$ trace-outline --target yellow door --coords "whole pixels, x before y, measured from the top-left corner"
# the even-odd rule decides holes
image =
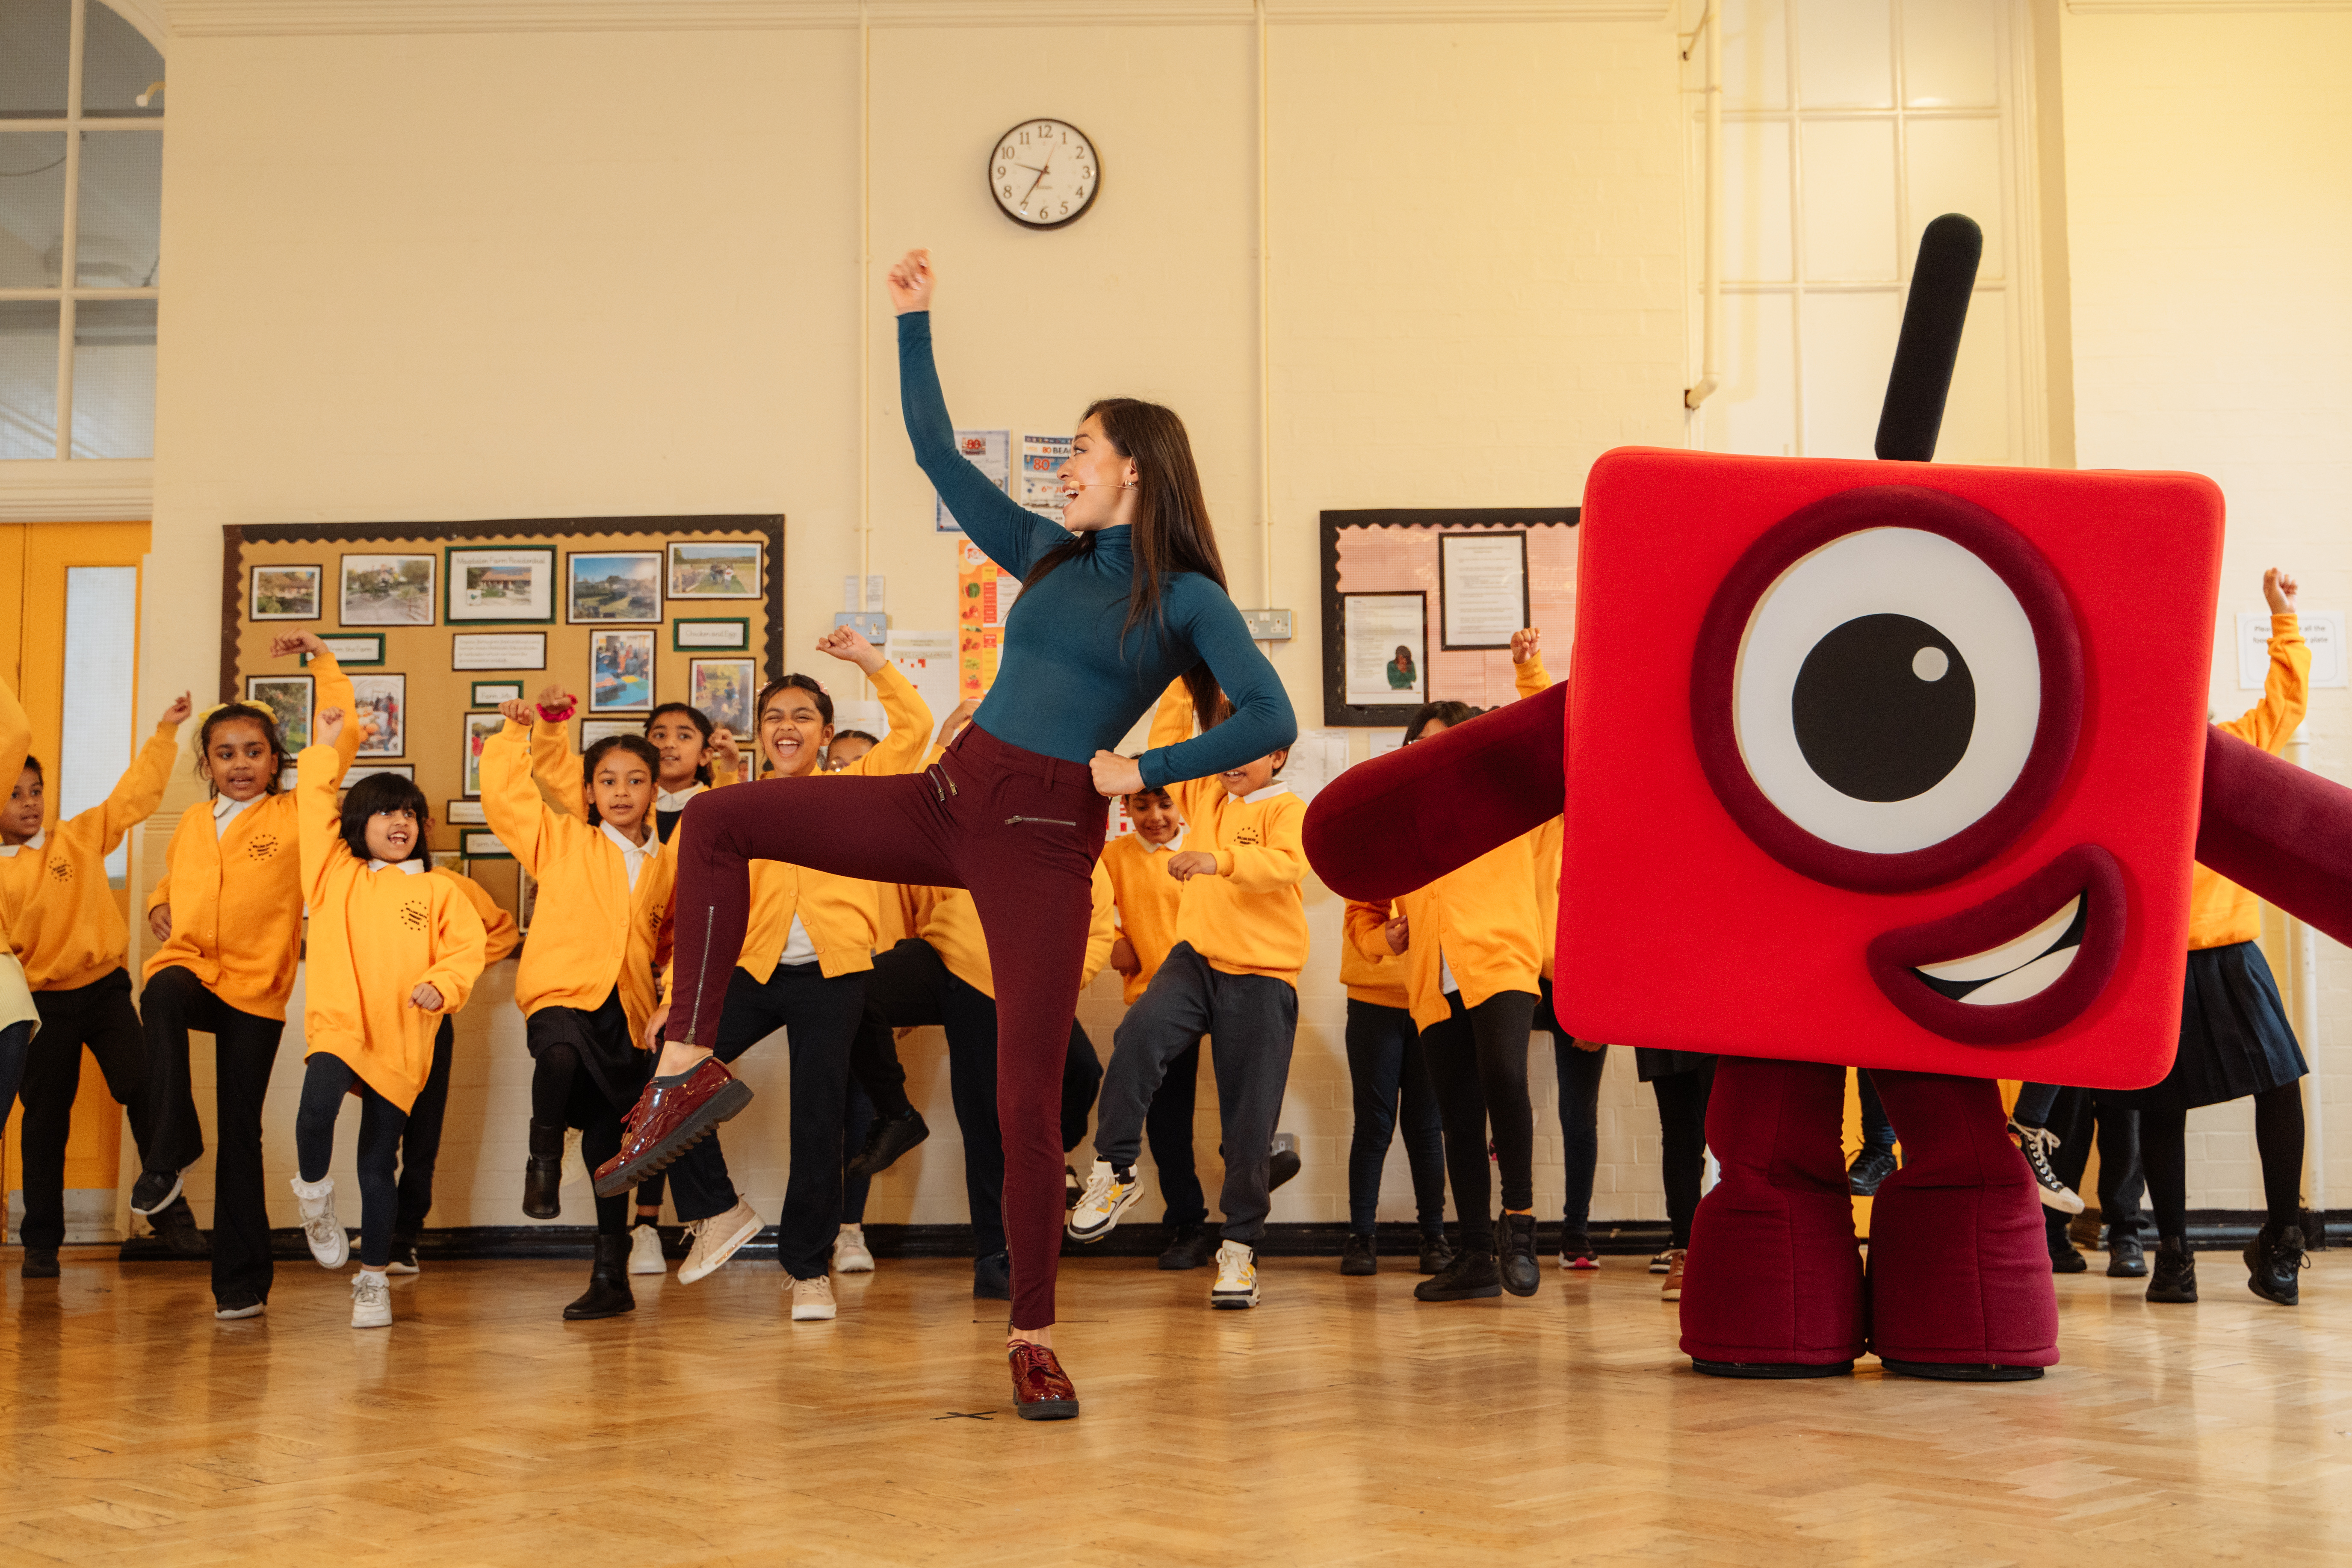
[[[45,786],[53,814],[94,792],[100,799],[115,780],[99,775],[129,758],[155,715],[144,712],[135,687],[140,570],[151,544],[149,522],[0,524],[0,671],[19,693],[32,723],[34,753],[45,763]],[[92,1059],[85,1055],[65,1165],[68,1238],[96,1239],[112,1230],[123,1120]],[[22,1187],[17,1140],[22,1111],[12,1111],[6,1129],[5,1187],[12,1195]],[[66,750],[65,719],[69,688],[77,712],[74,751]],[[118,866],[111,879],[119,906],[128,908],[127,880]]]

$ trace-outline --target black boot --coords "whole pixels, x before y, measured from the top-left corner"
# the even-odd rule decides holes
[[[59,1278],[61,1272],[57,1249],[53,1247],[39,1247],[26,1246],[20,1268],[21,1277],[27,1279],[54,1279]]]
[[[150,1228],[175,1257],[190,1258],[209,1257],[210,1247],[205,1234],[197,1226],[191,1208],[184,1194],[148,1216]]]
[[[1482,1251],[1475,1243],[1467,1243],[1440,1272],[1414,1286],[1416,1300],[1441,1302],[1499,1297],[1504,1286],[1491,1242]]]
[[[1158,1258],[1158,1268],[1164,1271],[1184,1271],[1204,1267],[1215,1259],[1220,1245],[1219,1232],[1202,1224],[1192,1224],[1173,1227],[1167,1245]]]
[[[2257,1296],[2278,1304],[2291,1306],[2299,1304],[2298,1271],[2305,1265],[2304,1233],[2298,1225],[2280,1226],[2267,1223],[2244,1250],[2243,1256],[2249,1269],[2249,1289]]]
[[[1442,1272],[1452,1263],[1454,1254],[1451,1244],[1442,1228],[1434,1231],[1423,1231],[1419,1248],[1418,1271],[1424,1276],[1433,1276]]]
[[[1377,1250],[1374,1235],[1350,1232],[1344,1240],[1339,1271],[1344,1276],[1357,1277],[1375,1275],[1378,1271]]]
[[[2136,1231],[2117,1228],[2108,1238],[2108,1259],[2106,1273],[2109,1278],[2145,1278],[2148,1271],[2144,1247]]]
[[[594,1259],[589,1290],[562,1310],[565,1321],[579,1321],[606,1318],[632,1311],[635,1305],[626,1274],[631,1242],[625,1234],[609,1235],[600,1232],[595,1237]]]
[[[881,1173],[904,1154],[929,1138],[929,1127],[919,1111],[910,1107],[902,1117],[877,1117],[872,1123],[864,1147],[847,1164],[845,1174],[849,1179],[866,1178]]]
[[[2063,1215],[2044,1208],[2045,1241],[2054,1274],[2084,1273],[2088,1268],[2087,1260],[2075,1249],[2069,1237]]]
[[[560,1188],[562,1158],[564,1151],[565,1128],[561,1124],[532,1120],[529,1125],[526,1171],[522,1208],[527,1216],[538,1219],[552,1219],[561,1214]]]
[[[2184,1237],[2161,1237],[2154,1261],[2154,1270],[2144,1298],[2150,1302],[2180,1304],[2196,1303],[2198,1297],[2194,1256],[2187,1247]]]
[[[1000,1250],[990,1254],[976,1257],[974,1261],[972,1294],[975,1299],[1010,1300],[1012,1297],[1012,1276],[1009,1251]]]
[[[1537,1255],[1537,1222],[1533,1214],[1506,1214],[1505,1218],[1500,1275],[1502,1286],[1515,1296],[1526,1297],[1536,1293],[1543,1275]]]

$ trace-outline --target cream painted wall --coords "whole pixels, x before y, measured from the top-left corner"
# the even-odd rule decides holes
[[[2218,716],[2235,716],[2255,700],[2236,688],[2234,613],[2261,608],[2260,574],[2273,563],[2298,572],[2306,609],[2351,609],[2352,391],[2341,371],[2352,353],[2352,297],[2345,288],[2345,258],[2352,252],[2352,98],[2342,90],[2340,64],[2352,57],[2352,15],[2339,10],[2294,15],[2215,5],[2147,14],[2078,5],[2062,16],[2076,440],[2081,466],[2194,469],[2214,478],[2228,497],[2228,538],[2211,701]],[[2328,1200],[2337,1209],[2352,1199],[2352,957],[2319,939],[2320,1037],[2305,1042],[2329,1127]],[[2260,1207],[2248,1102],[2196,1111],[2191,1118],[2191,1206]],[[2317,691],[2306,724],[2309,764],[2339,780],[2352,779],[2352,694]],[[2293,980],[2274,915],[2268,950],[2284,986]]]
[[[952,562],[899,430],[892,331],[877,283],[860,300],[856,34],[804,30],[181,38],[173,49],[166,239],[173,259],[158,426],[155,581],[196,586],[149,596],[148,689],[212,668],[221,525],[238,522],[772,510],[787,514],[787,648],[806,650],[859,565],[859,353],[871,353],[873,571],[887,574],[895,626],[950,624]],[[1307,725],[1320,721],[1316,523],[1323,507],[1573,501],[1591,458],[1614,444],[1679,440],[1684,259],[1675,47],[1664,18],[1277,26],[1273,47],[1274,602],[1298,612],[1298,638],[1272,651]],[[936,329],[950,406],[964,424],[1066,429],[1089,397],[1121,392],[1171,402],[1190,423],[1237,598],[1263,602],[1255,37],[1245,21],[1191,25],[881,26],[872,34],[872,255],[929,244],[944,278]],[[465,1017],[436,1224],[514,1224],[529,1079],[519,1019],[493,983]],[[1277,1221],[1343,1217],[1349,1100],[1336,971],[1338,900],[1313,889],[1316,939],[1284,1127],[1303,1138],[1308,1173],[1277,1196]],[[974,176],[993,136],[1034,112],[1062,114],[1094,136],[1106,159],[1098,209],[1069,231],[1037,236],[1004,222]],[[960,1153],[935,1031],[904,1047],[935,1138],[876,1186],[872,1219],[961,1220]],[[1659,1215],[1654,1116],[1624,1062],[1609,1084],[1599,1215]],[[761,1099],[728,1132],[737,1178],[772,1216],[782,1194],[787,1081],[781,1052],[758,1052],[745,1068]],[[299,1022],[289,1026],[267,1135],[281,1224],[299,1063]],[[1101,981],[1081,1013],[1106,1054],[1119,1005]],[[1214,1187],[1213,1097],[1204,1093],[1201,1146]],[[1547,1206],[1559,1193],[1556,1131],[1545,1139]],[[1401,1156],[1385,1213],[1411,1213]]]

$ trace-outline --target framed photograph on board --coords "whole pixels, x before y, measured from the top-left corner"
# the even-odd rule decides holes
[[[1341,594],[1346,701],[1352,706],[1417,706],[1426,700],[1426,595],[1423,593]]]
[[[356,784],[366,777],[381,774],[389,774],[414,781],[415,770],[413,764],[355,764],[347,771],[343,781],[346,787]]]
[[[487,821],[485,810],[480,801],[477,799],[453,799],[446,802],[442,822],[449,826],[486,826]]]
[[[453,671],[492,670],[544,670],[546,667],[546,637],[543,633],[459,634],[451,637],[451,668]]]
[[[583,718],[581,722],[580,750],[583,754],[599,741],[616,735],[643,735],[646,722],[642,719],[604,719]]]
[[[271,713],[276,721],[281,744],[290,757],[310,745],[315,680],[309,675],[249,676],[246,682],[246,701]]]
[[[406,754],[405,675],[396,674],[359,674],[352,677],[360,717],[370,724],[370,731],[361,743],[357,755],[362,758],[394,758]]]
[[[603,630],[590,634],[590,687],[587,707],[589,713],[649,709],[653,704],[655,632],[650,630]]]
[[[250,574],[249,618],[256,621],[319,619],[323,616],[322,565],[255,565]]]
[[[450,547],[445,551],[447,584],[446,619],[451,623],[552,622],[555,618],[555,547],[548,546]]]
[[[429,626],[435,624],[435,558],[428,554],[346,554],[341,557],[339,620],[342,626]]]
[[[483,829],[463,831],[460,836],[460,856],[467,859],[512,859],[512,856],[494,832]]]
[[[470,705],[475,708],[493,708],[505,701],[524,700],[526,684],[520,681],[497,680],[493,681],[476,681],[471,683]]]
[[[1445,650],[1508,648],[1513,633],[1530,624],[1527,532],[1516,531],[1450,532],[1438,535],[1441,595],[1441,647]]]
[[[384,661],[384,634],[322,634],[320,640],[338,663],[346,668],[382,665]],[[304,652],[300,660],[306,667],[310,661],[310,656]]]
[[[674,652],[720,651],[748,651],[751,647],[749,618],[745,617],[679,617],[672,623]]]
[[[761,545],[756,541],[708,542],[673,542],[668,545],[668,596],[673,599],[755,599],[761,596]]]
[[[661,552],[574,552],[566,556],[567,620],[571,623],[658,623],[662,617],[661,595],[663,559]]]
[[[482,750],[488,738],[498,732],[506,721],[502,715],[494,710],[488,712],[468,712],[464,716],[463,794],[469,797],[478,797],[480,794],[480,767]]]
[[[689,659],[689,703],[702,710],[716,727],[730,731],[735,736],[747,740],[752,733],[751,704],[757,693],[758,679],[755,662],[750,658],[696,658]]]

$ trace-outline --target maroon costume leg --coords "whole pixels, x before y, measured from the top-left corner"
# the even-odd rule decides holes
[[[1702,1201],[1693,1224],[1681,1309],[1682,1349],[1706,1371],[1753,1376],[1823,1375],[1844,1370],[1865,1350],[1864,1290],[1841,1142],[1845,1070],[1843,1067],[1723,1056],[1718,1059],[1706,1121],[1707,1142],[1721,1166],[1721,1179]]]
[[[1870,1272],[1874,1349],[1882,1361],[1983,1367],[2039,1368],[2058,1362],[2056,1308],[2041,1205],[2032,1174],[2008,1137],[1998,1089],[1990,1080],[1874,1068],[1874,1080],[1903,1146],[1905,1165],[1880,1186],[1873,1209]]]

